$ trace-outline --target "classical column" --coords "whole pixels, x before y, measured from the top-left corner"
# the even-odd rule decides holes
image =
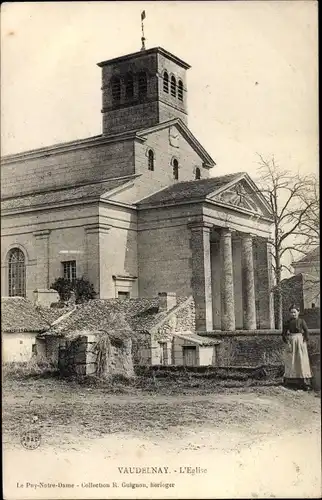
[[[209,331],[213,329],[212,314],[212,294],[211,271],[210,246],[210,231],[211,225],[203,222],[188,224],[191,231],[192,270],[191,284],[196,310],[196,330],[203,331]]]
[[[49,289],[50,285],[49,262],[49,240],[50,230],[40,230],[32,234],[35,238],[36,253],[37,259],[37,268],[36,289]]]
[[[221,329],[224,331],[231,331],[235,330],[235,318],[234,295],[233,272],[232,249],[232,237],[231,230],[227,228],[223,228],[220,232],[220,244],[222,268],[221,279]]]
[[[268,325],[270,329],[275,329],[274,299],[273,289],[274,283],[273,270],[272,253],[272,246],[273,240],[267,238],[266,243],[267,269],[267,273],[268,277],[267,276],[268,288]]]
[[[255,330],[257,325],[256,322],[256,315],[255,292],[254,270],[253,251],[253,239],[251,235],[247,234],[242,234],[241,240],[242,250],[242,278],[243,300],[243,310],[244,314],[243,319],[243,327],[247,330]]]
[[[256,250],[256,259],[255,266],[257,277],[257,283],[256,294],[258,301],[258,314],[257,321],[258,319],[260,329],[274,329],[275,327],[274,311],[273,288],[273,274],[272,257],[271,240],[262,238],[255,238],[254,243]]]

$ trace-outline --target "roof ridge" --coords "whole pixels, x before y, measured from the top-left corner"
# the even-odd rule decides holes
[[[174,307],[167,311],[161,311],[157,314],[166,313],[166,315],[159,320],[151,329],[151,331],[152,331],[157,328],[158,328],[166,321],[175,313],[179,311],[182,308],[187,305],[188,302],[193,301],[193,296],[191,295],[184,300],[180,303],[179,304],[177,303]]]
[[[317,246],[310,250],[302,256],[299,260],[293,261],[294,264],[297,264],[303,262],[311,262],[306,260],[312,256],[315,256],[315,255],[316,252],[318,252],[318,255],[316,255],[318,257],[319,257],[319,252],[320,248],[318,244]]]
[[[58,325],[62,321],[68,317],[74,312],[77,310],[77,306],[75,305],[72,310],[68,311],[60,316],[54,321],[51,324],[50,322],[50,327]]]

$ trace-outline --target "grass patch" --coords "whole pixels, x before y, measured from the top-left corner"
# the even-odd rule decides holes
[[[190,373],[173,376],[153,376],[139,376],[131,378],[127,378],[123,376],[112,376],[107,379],[103,379],[93,376],[88,376],[76,377],[66,379],[76,387],[84,387],[96,389],[102,389],[104,393],[117,394],[135,394],[144,393],[170,395],[196,393],[211,393],[220,392],[228,388],[234,388],[239,389],[264,386],[276,386],[281,384],[282,379],[278,378],[270,379],[256,379],[240,377],[224,378],[217,378],[204,376],[192,377]]]
[[[58,376],[58,367],[49,361],[45,360],[40,360],[32,359],[26,362],[14,362],[4,363],[3,366],[2,373],[4,378],[15,379],[21,379],[33,377],[49,377]]]
[[[76,388],[102,389],[105,394],[138,394],[142,393],[170,395],[195,393],[213,393],[235,388],[239,389],[255,387],[280,385],[282,381],[281,373],[278,367],[271,370],[264,367],[249,370],[234,368],[217,368],[197,370],[187,370],[182,367],[143,367],[138,369],[136,377],[127,377],[123,375],[111,375],[107,377],[89,376],[81,376],[77,375],[66,377],[60,374],[56,366],[46,360],[40,361],[35,359],[25,363],[6,363],[3,368],[4,378],[21,380],[49,378],[59,379],[67,386]]]

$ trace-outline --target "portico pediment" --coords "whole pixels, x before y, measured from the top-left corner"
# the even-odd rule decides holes
[[[245,173],[243,178],[223,187],[207,196],[208,199],[230,207],[235,207],[241,210],[258,214],[259,216],[266,217],[271,217],[270,207],[264,197],[260,192],[257,187]]]

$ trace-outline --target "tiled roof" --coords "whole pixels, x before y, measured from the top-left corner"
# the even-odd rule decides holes
[[[320,260],[320,248],[318,247],[316,247],[300,259],[294,262],[293,264],[298,265],[298,264],[315,262]]]
[[[198,344],[202,346],[210,346],[217,345],[221,343],[221,341],[217,339],[213,339],[206,337],[201,336],[197,334],[190,333],[184,334],[179,333],[177,336],[182,339],[185,340]]]
[[[230,174],[223,176],[205,179],[179,182],[156,193],[142,200],[138,204],[138,206],[143,206],[147,204],[156,204],[168,202],[174,202],[183,200],[198,199],[203,198],[220,188],[240,177],[243,173],[238,173]]]
[[[12,332],[44,332],[49,328],[50,322],[42,314],[37,307],[34,306],[31,302],[24,298],[20,297],[6,297],[1,299],[1,331],[7,333]]]
[[[31,194],[18,197],[3,199],[1,205],[2,210],[10,209],[25,208],[45,204],[47,205],[61,202],[72,201],[83,199],[98,198],[105,193],[123,185],[129,181],[131,177],[124,179],[113,179],[98,183],[79,186],[77,187],[71,187],[39,193]]]
[[[154,325],[167,316],[168,312],[159,312],[159,302],[158,298],[138,298],[136,299],[127,299],[123,300],[117,299],[95,299],[83,304],[77,306],[76,310],[67,317],[50,328],[45,335],[51,335],[64,336],[77,331],[78,333],[85,332],[105,331],[106,332],[116,331],[115,315],[119,315],[120,319],[122,316],[134,332],[148,332]],[[176,299],[179,306],[187,298],[181,297]],[[122,324],[119,329],[123,329]]]
[[[73,308],[72,306],[64,307],[58,308],[60,307],[53,307],[35,306],[36,309],[42,316],[50,325],[59,318],[64,315],[68,312],[72,310]]]

